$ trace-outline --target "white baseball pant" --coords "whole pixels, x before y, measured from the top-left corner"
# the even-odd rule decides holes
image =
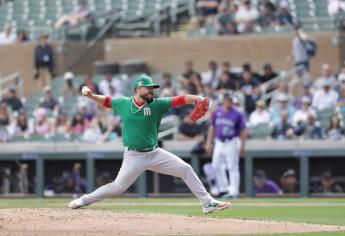
[[[182,178],[183,180],[192,192],[200,201],[204,205],[208,204],[213,199],[206,190],[202,183],[193,170],[191,166],[175,155],[161,148],[157,148],[150,152],[138,152],[126,149],[124,153],[123,163],[115,180],[114,181],[99,188],[90,194],[86,194],[81,197],[84,205],[88,205],[101,200],[105,198],[118,195],[126,191],[145,170],[148,170],[164,174]]]
[[[238,196],[239,192],[240,177],[239,168],[239,157],[240,139],[237,137],[230,140],[223,142],[215,138],[215,145],[213,153],[212,161],[212,165],[216,175],[217,186],[219,187],[219,192],[228,192],[232,196]],[[228,172],[229,180],[226,173],[223,167],[224,163]]]

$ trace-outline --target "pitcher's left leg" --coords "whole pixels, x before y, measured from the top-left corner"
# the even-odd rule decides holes
[[[173,154],[160,148],[152,152],[153,157],[151,164],[148,168],[149,170],[160,173],[182,178],[188,187],[196,197],[200,200],[203,205],[205,205],[212,201],[213,199],[209,193],[208,193],[200,180],[190,165],[185,162],[180,158]]]

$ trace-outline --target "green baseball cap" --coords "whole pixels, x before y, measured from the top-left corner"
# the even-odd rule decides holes
[[[141,87],[149,87],[157,88],[161,87],[157,84],[156,84],[153,82],[151,77],[145,74],[140,75],[135,81],[134,84],[134,88]]]

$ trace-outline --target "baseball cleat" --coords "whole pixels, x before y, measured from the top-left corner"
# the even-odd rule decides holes
[[[224,202],[216,200],[212,200],[212,201],[202,208],[203,213],[210,213],[214,211],[215,210],[223,210],[229,207],[232,204],[229,202]]]
[[[83,207],[84,205],[81,199],[79,198],[78,198],[74,200],[69,203],[68,206],[72,209],[77,209]]]

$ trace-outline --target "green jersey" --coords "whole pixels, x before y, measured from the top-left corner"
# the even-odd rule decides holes
[[[171,97],[159,98],[155,98],[151,103],[143,105],[140,108],[135,105],[133,101],[133,97],[121,97],[119,98],[112,98],[111,101],[112,108],[115,113],[119,114],[122,119],[122,137],[124,146],[140,150],[147,148],[153,148],[157,143],[158,137],[158,133],[161,120],[163,116],[168,110],[170,106],[172,99]]]

